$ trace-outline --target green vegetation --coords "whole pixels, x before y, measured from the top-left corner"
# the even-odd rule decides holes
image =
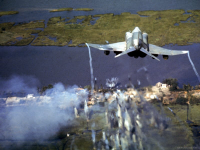
[[[184,84],[183,85],[183,90],[187,91],[191,91],[193,88],[194,87],[189,84],[188,85]]]
[[[87,8],[78,8],[73,10],[80,11],[91,11],[95,9]]]
[[[200,31],[200,10],[187,11],[192,13],[190,14],[183,14],[186,12],[183,10],[166,10],[164,11],[141,11],[136,14],[131,14],[127,12],[120,14],[122,15],[107,14],[103,14],[91,16],[76,16],[70,20],[66,20],[66,18],[54,17],[49,19],[47,27],[42,31],[38,33],[38,37],[33,41],[34,37],[29,29],[27,32],[26,28],[20,27],[20,25],[14,25],[10,28],[4,29],[4,31],[1,27],[0,40],[0,45],[29,45],[27,44],[42,46],[46,45],[65,46],[65,45],[72,46],[78,46],[84,43],[90,43],[105,44],[105,39],[111,43],[117,42],[124,41],[125,32],[132,30],[137,26],[143,31],[147,32],[149,36],[149,42],[156,45],[161,46],[169,44],[187,45],[196,42],[200,42],[200,37],[199,39]],[[25,37],[17,30],[12,30],[17,27],[23,29],[23,34],[27,34]],[[70,10],[73,8],[65,8],[63,9],[58,9],[59,11]],[[23,41],[19,43],[18,37],[22,37]],[[187,21],[188,17],[195,22]],[[148,17],[142,17],[139,15],[145,15]],[[78,10],[87,10],[85,9],[75,9]],[[176,22],[180,25],[175,26]],[[55,38],[57,40],[52,40],[51,38]],[[68,43],[72,40],[72,44]],[[181,22],[186,20],[186,23]]]
[[[33,141],[25,141],[27,140],[21,141],[9,140],[5,142],[4,140],[1,141],[3,145],[9,146],[9,149],[40,149],[49,150],[60,149],[58,150],[65,149],[67,150],[72,149],[93,149],[92,136],[91,130],[93,129],[96,133],[96,141],[102,141],[102,131],[107,131],[108,127],[106,126],[105,113],[106,107],[101,107],[101,109],[97,111],[93,111],[91,118],[87,123],[84,112],[80,113],[80,117],[69,121],[68,126],[64,126],[54,135],[47,140],[41,142]],[[145,126],[146,131],[144,135],[148,137],[148,141],[143,141],[144,149],[147,149],[149,144],[151,149],[160,149],[159,145],[161,145],[163,149],[174,149],[174,147],[192,147],[194,143],[193,139],[198,139],[198,137],[193,137],[192,130],[186,122],[187,118],[187,106],[182,105],[178,105],[170,106],[170,107],[176,114],[176,118],[167,107],[158,107],[161,105],[155,104],[155,109],[161,112],[164,111],[164,116],[160,117],[156,123],[149,126]],[[189,119],[192,121],[198,122],[200,118],[199,113],[199,106],[195,105],[191,106],[190,117]],[[158,121],[162,121],[166,119],[168,116],[169,121],[165,122],[156,128]],[[148,116],[149,111],[142,111],[141,114]],[[108,129],[112,132],[118,131],[118,128]],[[162,125],[167,124],[167,129],[162,129]],[[116,107],[109,110],[115,112],[117,112]],[[5,119],[0,116],[1,122]],[[111,139],[107,138],[109,143],[111,143]],[[14,131],[9,131],[8,134],[10,134]],[[101,142],[99,143],[103,145],[105,143]],[[96,125],[92,127],[93,123]],[[7,147],[3,147],[4,150]],[[158,114],[154,114],[155,116]]]
[[[196,123],[196,124],[200,124],[200,114],[199,116],[200,105],[190,105],[189,108],[189,112],[188,109],[188,105],[168,105],[168,106],[164,106],[164,113],[168,116],[174,120],[174,122],[186,121],[187,120],[187,116],[188,116],[188,119]],[[172,113],[168,108],[169,107],[170,107],[174,112],[178,118],[174,117]],[[187,113],[191,113],[189,114],[187,115]]]
[[[174,23],[178,21],[185,20],[189,19],[189,15],[183,15],[184,11],[182,10],[171,10],[163,12],[161,11],[143,12],[137,12],[142,15],[150,14],[149,17],[141,17],[137,14],[123,13],[121,15],[107,14],[100,15],[88,16],[79,24],[76,23],[79,18],[75,17],[66,23],[74,23],[72,24],[64,24],[64,31],[61,26],[57,26],[62,22],[57,23],[54,27],[46,27],[43,33],[42,31],[39,35],[51,36],[52,37],[56,36],[58,40],[57,45],[60,43],[64,44],[64,42],[72,40],[73,46],[78,46],[79,44],[87,42],[92,43],[105,43],[105,40],[107,40],[111,43],[116,42],[123,41],[125,32],[130,31],[128,30],[133,30],[135,26],[139,26],[141,30],[146,31],[149,35],[150,42],[161,46],[167,44],[172,43],[180,44],[176,42],[178,38],[185,38],[185,36],[178,36],[174,43],[170,41],[166,43],[166,39],[161,38],[166,31],[170,28],[176,29],[180,31],[177,26],[174,26]],[[100,17],[93,26],[90,22],[96,17]],[[166,35],[170,40],[174,36],[175,30],[173,30],[173,34]],[[157,19],[159,16],[165,18],[163,23],[163,19]],[[35,43],[32,45],[40,45],[39,43]],[[183,35],[185,29],[181,30]],[[163,28],[155,27],[159,25]],[[57,31],[53,33],[51,31]],[[166,15],[169,13],[171,15]],[[184,41],[183,39],[179,41]],[[186,24],[189,25],[190,23]],[[188,43],[183,43],[186,44]]]
[[[197,85],[194,87],[189,84],[183,84],[183,88],[182,89],[178,87],[178,83],[177,79],[172,78],[166,79],[162,82],[169,85],[170,85],[170,89],[172,97],[174,97],[174,101],[169,102],[169,97],[164,99],[163,103],[166,104],[166,100],[169,105],[169,103],[171,104],[175,104],[188,105],[188,103],[191,104],[200,104],[200,93],[199,95],[200,89],[199,91],[200,87],[199,85]]]
[[[83,87],[85,88],[83,89],[87,89],[89,92],[91,89],[91,85],[87,85]]]
[[[193,88],[196,90],[200,89],[200,83],[199,85],[197,85]]]
[[[145,125],[143,129],[149,132],[144,132],[146,137],[148,137],[148,141],[143,141],[144,150],[150,147],[152,149],[174,149],[174,147],[182,147],[186,148],[194,146],[195,143],[198,143],[199,139],[198,135],[199,133],[199,127],[195,132],[192,125],[198,126],[200,122],[200,117],[199,113],[200,105],[178,105],[180,104],[172,105],[162,106],[161,102],[157,102],[155,102],[152,107],[148,107],[152,105],[146,105],[146,106],[141,103],[137,104],[138,109],[142,117],[146,116],[149,125]],[[91,109],[91,117],[89,121],[86,120],[85,114],[83,110],[79,111],[79,117],[68,121],[68,126],[63,125],[59,131],[48,139],[40,143],[36,141],[30,141],[25,139],[24,141],[12,140],[6,140],[13,131],[9,130],[5,133],[6,137],[1,136],[1,144],[6,146],[2,148],[2,149],[6,149],[8,145],[10,149],[28,149],[80,149],[93,149],[92,136],[91,130],[94,130],[96,134],[96,141],[102,141],[102,131],[108,131],[114,132],[119,129],[116,127],[110,129],[106,125],[106,121],[105,112],[107,109],[107,105],[98,109],[94,106],[95,109]],[[180,98],[176,100],[181,104],[186,104],[186,103],[190,97],[190,104],[193,98],[192,94],[188,94],[187,98]],[[115,114],[117,111],[116,107],[109,107],[109,112],[113,112]],[[43,91],[54,87],[51,85],[43,87]],[[0,121],[4,122],[3,114],[0,117]],[[168,107],[170,107],[176,115],[171,112]],[[107,138],[110,144],[111,142],[111,138]],[[189,119],[192,123],[186,123]],[[91,87],[89,85],[83,88]],[[133,107],[131,104],[129,107]],[[153,116],[159,116],[154,118]],[[149,118],[152,117],[152,119]]]
[[[4,15],[9,15],[18,14],[20,12],[16,11],[0,11],[0,17]]]
[[[5,46],[13,45],[20,46],[24,45],[28,45],[34,40],[35,36],[31,34],[36,34],[42,31],[37,29],[38,28],[44,28],[44,20],[40,20],[42,21],[32,21],[28,23],[24,23],[16,25],[13,24],[15,23],[4,23],[0,24],[1,31],[0,34],[0,45],[7,45]]]
[[[177,79],[171,78],[167,79],[166,79],[162,82],[169,85],[170,85],[170,91],[172,91],[177,90],[178,84],[178,83]]]
[[[190,104],[198,104],[199,106],[200,102],[200,98],[199,97],[191,96],[190,100]]]
[[[170,85],[170,91],[186,91],[199,90],[200,89],[200,85],[197,85],[194,87],[189,84],[183,84],[183,88],[181,88],[183,89],[179,88],[178,84],[178,80],[174,78],[169,78],[164,80],[163,79],[163,83],[169,85]]]
[[[46,90],[51,89],[54,87],[52,86],[54,85],[50,84],[47,86],[42,87],[42,89],[38,89],[39,93],[41,94],[45,92]]]
[[[178,99],[177,97],[176,104],[186,105],[188,100],[188,99],[183,97],[179,97]]]

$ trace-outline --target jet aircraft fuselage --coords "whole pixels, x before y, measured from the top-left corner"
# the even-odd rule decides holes
[[[138,27],[137,27],[132,31],[131,35],[132,33],[132,37],[129,38],[132,38],[132,43],[131,43],[134,47],[136,50],[140,50],[141,46],[142,48],[142,44],[143,38],[142,33]],[[126,38],[129,34],[129,32],[126,32]],[[131,47],[126,47],[128,49]],[[125,41],[128,42],[128,40]]]
[[[131,32],[126,32],[125,35],[125,41],[123,42],[114,43],[110,44],[103,45],[99,44],[94,44],[88,43],[86,44],[90,46],[101,50],[103,50],[106,55],[109,55],[110,51],[115,51],[113,52],[117,55],[114,57],[117,57],[127,54],[132,57],[139,58],[137,57],[142,57],[142,58],[148,55],[154,59],[159,60],[157,57],[159,55],[163,55],[164,60],[168,59],[169,54],[170,55],[174,55],[185,54],[189,52],[187,51],[171,50],[156,46],[148,43],[148,34],[144,32],[142,33],[139,27],[135,27],[133,31]]]

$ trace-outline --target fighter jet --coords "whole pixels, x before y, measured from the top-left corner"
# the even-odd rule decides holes
[[[139,27],[135,27],[135,29],[131,32],[126,32],[125,37],[125,41],[123,42],[114,43],[110,44],[109,43],[104,45],[98,44],[85,43],[92,47],[101,50],[103,50],[105,55],[109,55],[110,53],[110,51],[114,51],[115,55],[116,54],[115,58],[121,56],[125,54],[128,54],[128,56],[138,58],[138,57],[142,57],[142,58],[148,55],[154,59],[161,61],[157,58],[159,54],[160,55],[163,55],[163,59],[167,60],[169,57],[169,55],[176,55],[185,54],[189,52],[184,50],[183,51],[177,50],[171,50],[167,49],[151,44],[148,43],[148,34],[144,32],[142,33]]]

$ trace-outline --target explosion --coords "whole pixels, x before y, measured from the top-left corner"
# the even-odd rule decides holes
[[[67,141],[68,144],[63,143],[63,148],[68,149],[81,149],[80,145],[84,144],[86,149],[148,149],[163,149],[170,146],[165,143],[167,137],[165,136],[173,138],[177,132],[182,136],[186,136],[188,132],[186,128],[177,127],[175,133],[173,130],[171,124],[171,119],[166,116],[161,105],[157,108],[145,99],[136,89],[132,88],[125,90],[109,89],[105,92],[93,91],[92,95],[88,94],[91,92],[84,89],[78,88],[77,86],[65,87],[60,83],[56,83],[53,88],[48,90],[42,95],[36,94],[28,95],[25,97],[17,97],[18,100],[14,99],[12,101],[8,98],[0,99],[6,102],[1,105],[5,108],[1,113],[6,110],[7,112],[1,120],[5,124],[1,124],[0,128],[3,139],[1,140],[22,141],[27,142],[31,141],[40,142],[55,140],[56,141]],[[5,148],[10,148],[7,144]],[[187,142],[183,140],[182,143]]]

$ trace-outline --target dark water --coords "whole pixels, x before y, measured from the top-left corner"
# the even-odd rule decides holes
[[[173,9],[194,10],[200,8],[200,0],[180,0],[182,1],[174,0],[119,0],[65,0],[61,0],[57,1],[53,0],[33,0],[35,1],[29,0],[0,0],[0,11],[8,11],[15,10],[20,12],[16,15],[4,16],[0,17],[0,22],[6,22],[4,21],[11,22],[21,22],[25,21],[45,19],[46,20],[54,16],[68,17],[72,18],[73,16],[82,15],[89,15],[109,13],[119,14],[123,12],[127,12],[136,13],[137,11],[150,10],[164,10]],[[60,8],[66,8],[64,7],[81,8],[93,8],[95,11],[87,12],[80,11],[62,12],[50,13],[49,10]]]
[[[22,76],[26,75],[35,77],[40,81],[42,85],[59,82],[70,85],[76,84],[82,86],[90,84],[90,80],[89,57],[87,48],[55,47],[22,46],[22,47],[11,46],[9,47],[0,47],[0,76],[3,79],[7,79],[14,74]],[[22,0],[0,0],[0,11],[17,10],[19,14],[0,17],[0,23],[5,22],[25,22],[43,19],[47,22],[49,18],[56,16],[60,16],[64,18],[69,17],[71,18],[78,15],[88,15],[110,13],[119,14],[123,12],[128,12],[135,13],[138,11],[149,10],[185,9],[183,10],[199,9],[200,4],[200,0],[192,0],[194,1],[186,0],[177,1],[171,0],[166,1],[154,0],[124,0],[92,0],[60,0],[62,1],[46,0],[41,1],[37,0],[33,1],[29,0],[26,1]],[[170,57],[168,61],[164,61],[160,55],[161,63],[148,57],[135,59],[127,56],[123,56],[115,59],[113,53],[107,57],[100,51],[92,49],[93,64],[94,70],[94,75],[97,79],[97,83],[105,86],[106,78],[118,77],[120,83],[124,86],[128,81],[128,76],[130,76],[133,83],[137,85],[137,80],[141,81],[141,86],[154,84],[166,78],[177,78],[180,84],[187,83],[194,85],[198,84],[198,80],[194,73],[186,55],[176,56]],[[198,72],[200,72],[200,63],[199,59],[200,51],[200,43],[187,46],[165,46],[166,48],[173,49],[181,49],[190,50],[191,59],[193,60]],[[84,8],[94,8],[94,11],[87,12],[81,11],[62,12],[50,13],[49,10],[57,8],[65,8],[63,7]],[[147,71],[143,69],[139,72],[136,71],[142,67],[146,67]]]
[[[72,85],[74,84],[83,86],[90,84],[90,76],[89,59],[88,50],[86,47],[82,48],[75,47],[73,48],[66,47],[45,46],[41,47],[33,46],[23,46],[21,47],[12,46],[8,47],[1,47],[0,54],[0,74],[3,79],[5,79],[14,74],[23,76],[24,75],[32,76],[36,78],[40,81],[42,85],[53,84],[57,82],[61,82],[68,85]],[[196,76],[189,62],[187,55],[172,56],[167,60],[163,60],[162,56],[157,57],[162,61],[159,62],[147,56],[144,58],[140,58],[136,59],[125,55],[118,58],[114,58],[114,52],[107,56],[101,51],[91,48],[91,52],[93,60],[94,78],[96,76],[98,85],[102,84],[105,88],[106,79],[113,77],[118,77],[120,82],[123,86],[129,82],[128,77],[129,75],[133,83],[136,84],[138,79],[141,83],[141,86],[154,84],[167,78],[177,78],[180,84],[187,83],[194,85],[199,84]],[[172,46],[168,45],[164,47],[171,49],[186,50],[190,50],[190,55],[195,65],[198,72],[200,72],[200,63],[199,59],[200,51],[200,44],[194,44],[187,46]],[[147,71],[140,68],[146,67]]]

